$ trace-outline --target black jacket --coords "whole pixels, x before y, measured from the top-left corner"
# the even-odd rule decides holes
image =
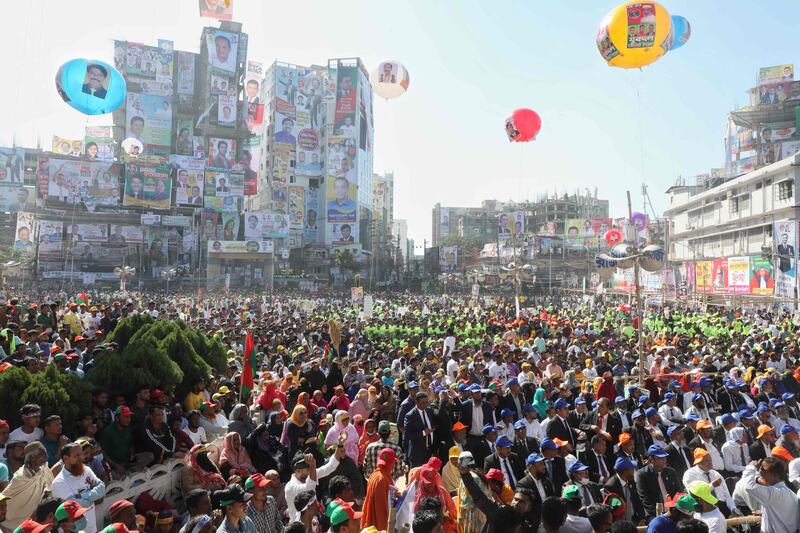
[[[638,470],[635,475],[636,486],[638,494],[644,508],[647,521],[652,519],[656,516],[655,509],[657,503],[663,503],[660,489],[658,481],[658,475],[652,465],[648,465]],[[671,498],[674,494],[683,490],[681,481],[676,471],[669,467],[665,467],[661,473],[663,482],[667,492]]]
[[[635,483],[631,482],[628,486],[629,490],[630,500],[625,502],[627,507],[632,507],[633,511],[632,519],[635,524],[645,519],[645,514],[644,507],[637,491]],[[624,499],[624,492],[620,478],[614,474],[603,486],[603,490],[606,495],[612,493]]]
[[[680,478],[682,479],[683,475],[688,468],[692,466],[693,459],[692,450],[687,447],[682,447],[683,454],[689,462],[689,466],[686,465],[686,461],[682,458],[680,453],[677,448],[672,442],[664,450],[670,455],[667,459],[667,463],[670,468],[674,469]]]
[[[622,422],[620,417],[617,413],[609,412],[605,414],[606,418],[605,424],[606,426],[606,432],[612,436],[614,442],[617,442],[619,436],[622,432]],[[581,431],[587,432],[587,441],[590,441],[596,432],[596,431],[591,428],[598,425],[598,420],[599,414],[597,410],[591,412],[580,426]]]
[[[569,422],[563,423],[559,417],[556,417],[547,424],[547,429],[546,436],[552,439],[557,438],[572,443],[573,449],[577,449],[577,434],[575,430],[569,426]]]
[[[579,460],[584,464],[589,467],[589,476],[591,481],[595,483],[600,483],[601,473],[600,466],[594,449],[590,448],[579,453],[578,456]],[[613,466],[610,462],[608,456],[604,455],[601,460],[602,460],[605,466],[605,471],[609,476],[613,475]]]
[[[525,437],[522,441],[518,440],[515,440],[511,451],[516,454],[525,461],[531,453],[538,453],[540,450],[537,439],[530,437]]]
[[[523,459],[512,452],[508,457],[508,460],[516,480],[518,481],[525,476],[525,462]],[[484,472],[488,472],[489,469],[494,468],[500,470],[506,477],[506,483],[511,485],[508,478],[507,473],[501,466],[499,458],[497,454],[492,454],[485,458],[483,464]]]

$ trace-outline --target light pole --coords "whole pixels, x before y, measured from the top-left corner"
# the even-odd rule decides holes
[[[127,280],[131,279],[136,273],[136,268],[128,266],[124,266],[120,267],[116,267],[114,270],[115,275],[120,279],[120,291],[125,293]]]
[[[522,272],[531,275],[535,272],[535,268],[533,265],[527,264],[518,265],[513,262],[506,265],[508,266],[501,267],[504,271],[513,273],[514,279],[515,303],[516,317],[518,318],[520,315],[519,288],[519,273]]]
[[[166,282],[166,292],[169,293],[169,284],[170,280],[177,276],[177,272],[175,268],[169,268],[171,269],[163,270],[160,275]]]

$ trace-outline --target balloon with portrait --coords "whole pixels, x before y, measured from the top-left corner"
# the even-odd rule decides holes
[[[374,93],[388,100],[401,96],[408,90],[410,79],[408,71],[404,65],[396,61],[383,61],[371,72],[369,77]]]
[[[629,1],[618,5],[602,20],[596,35],[596,42],[599,52],[608,65],[621,68],[640,68],[655,62],[668,51],[672,29],[672,20],[667,10],[657,2],[645,2]]]
[[[611,229],[606,232],[604,237],[607,244],[612,247],[618,244],[623,241],[623,236],[620,231],[615,229]]]
[[[649,225],[649,219],[646,214],[639,212],[633,212],[630,218],[631,224],[636,228],[637,232],[642,231],[647,229]]]
[[[511,116],[506,119],[505,124],[506,133],[510,142],[528,142],[535,139],[540,130],[542,125],[540,116],[533,110],[525,108],[521,108],[514,111]]]
[[[125,154],[131,157],[137,157],[142,154],[144,148],[142,142],[135,138],[130,137],[122,140],[121,146]]]
[[[687,19],[681,16],[675,15],[671,17],[673,30],[672,33],[671,42],[669,48],[670,51],[675,50],[683,46],[689,39],[691,35],[691,26]]]
[[[73,59],[64,64],[58,69],[55,80],[57,92],[66,103],[75,109],[87,115],[99,115],[113,112],[121,106],[125,101],[127,90],[125,81],[121,74],[113,67],[102,61],[91,59]]]

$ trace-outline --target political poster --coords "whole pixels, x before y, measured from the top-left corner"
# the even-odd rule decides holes
[[[696,288],[698,293],[709,293],[713,291],[712,278],[712,271],[713,265],[712,261],[697,261],[695,264],[695,270]]]
[[[760,105],[789,103],[795,101],[800,100],[800,81],[785,81],[761,85],[751,90],[750,95],[751,106]]]
[[[218,108],[217,121],[219,126],[230,127],[235,127],[236,123],[236,110],[237,106],[235,96],[220,95],[217,96],[218,102]]]
[[[439,265],[441,269],[445,271],[450,270],[455,270],[458,266],[458,246],[450,246],[448,247],[439,247]]]
[[[108,242],[114,244],[139,244],[144,242],[144,227],[142,226],[133,225],[111,224],[109,233]]]
[[[275,97],[287,104],[294,106],[298,85],[298,72],[295,68],[284,66],[275,66]]]
[[[68,225],[69,228],[67,236],[67,240],[71,242],[108,242],[108,224],[91,224],[73,223]]]
[[[306,243],[315,243],[319,242],[318,220],[319,214],[319,197],[320,187],[308,187],[305,191],[305,203],[304,232],[304,239]]]
[[[171,204],[172,189],[171,166],[162,158],[140,158],[140,160],[125,165],[125,184],[123,200],[123,205],[127,207],[141,207],[159,209],[168,209]]]
[[[791,139],[795,135],[796,129],[794,122],[783,122],[779,123],[772,123],[763,125],[760,131],[760,140],[762,144]]]
[[[781,143],[780,158],[778,159],[785,159],[794,155],[800,150],[800,141],[786,141]]]
[[[146,146],[150,146],[162,148],[167,148],[171,147],[172,121],[172,106],[170,97],[145,94],[129,93],[127,94],[126,113],[126,137],[138,139]]]
[[[589,222],[588,227],[591,231],[591,220],[579,219],[568,219],[565,224],[564,241],[565,246],[570,249],[578,249],[583,247],[583,242],[586,229],[585,222]]]
[[[175,194],[175,205],[182,206],[200,207],[203,205],[204,183],[205,159],[186,156],[171,156],[170,161],[176,169]]]
[[[170,87],[170,96],[173,78],[174,56],[174,42],[166,39],[158,39],[158,48],[161,53],[158,62],[156,74],[156,80],[160,82],[167,83]]]
[[[90,161],[97,161],[114,162],[114,140],[111,126],[88,126],[85,128],[84,145],[84,157]]]
[[[305,191],[303,186],[297,185],[288,185],[288,208],[289,228],[295,230],[304,230],[305,199]]]
[[[75,157],[81,157],[83,154],[83,140],[68,139],[53,135],[51,151],[56,154],[57,154]]]
[[[244,186],[243,191],[245,196],[250,196],[258,194],[258,186],[259,178],[262,136],[258,135],[247,138],[242,141],[241,151],[238,160],[238,165],[233,169],[239,172],[243,172],[244,176]]]
[[[236,140],[211,137],[209,139],[207,166],[222,169],[231,169],[236,162],[237,145]]]
[[[772,295],[774,290],[774,280],[772,264],[769,258],[758,256],[752,256],[750,259],[750,293],[757,295]]]
[[[354,161],[356,149],[354,139],[348,139],[338,136],[331,136],[328,141],[328,177],[326,181],[327,193],[327,221],[333,223],[355,223],[357,219],[357,207],[356,203],[358,191],[358,176]]]
[[[200,238],[203,240],[218,239],[221,232],[218,228],[218,224],[221,219],[220,213],[217,212],[212,209],[204,209],[201,213],[201,227]]]
[[[775,253],[774,275],[775,281],[775,296],[787,298],[794,297],[796,285],[797,245],[797,222],[792,220],[776,221],[773,230]]]
[[[655,4],[651,2],[643,2],[639,3],[630,3],[626,5],[627,13],[627,47],[630,49],[645,48],[649,48],[653,47],[655,43],[656,27],[656,11]],[[668,25],[671,22],[667,20]]]
[[[81,161],[53,158],[49,158],[47,166],[40,165],[39,171],[40,184],[46,177],[46,202],[50,205],[61,203],[72,204],[82,203],[90,210],[94,210],[94,206],[101,205],[114,206],[119,204],[119,187],[122,169],[121,165],[108,162],[98,162]]]
[[[263,126],[264,116],[264,104],[250,103],[245,103],[246,117],[245,116],[247,129],[252,134],[256,135]]]
[[[178,51],[175,54],[175,59],[177,71],[177,91],[178,95],[194,95],[195,69],[195,53]]]
[[[258,240],[264,238],[287,238],[289,226],[287,217],[282,213],[278,213],[267,211],[252,211],[245,213],[245,224],[244,235],[246,240]]]
[[[24,181],[24,170],[25,148],[11,147],[9,148],[0,148],[0,183],[22,185]]]
[[[728,260],[728,285],[730,293],[739,294],[744,294],[749,293],[750,267],[749,257],[730,257]]]
[[[759,85],[764,85],[779,82],[792,81],[794,78],[794,68],[793,64],[784,64],[768,67],[763,67],[759,69]]]
[[[249,104],[258,104],[263,103],[261,100],[262,85],[264,77],[264,65],[260,62],[249,60],[247,64],[245,80],[245,102]]]
[[[306,128],[299,131],[297,137],[297,145],[296,164],[295,171],[297,175],[313,177],[322,175],[321,147],[319,135],[318,131],[310,128]]]
[[[236,71],[239,41],[239,35],[234,33],[217,29],[206,28],[206,45],[209,62],[214,72],[228,73],[232,74]]]
[[[498,214],[498,237],[502,239],[513,237],[519,237],[523,235],[525,230],[525,216],[524,212],[520,211],[518,212],[504,213]]]
[[[14,212],[31,210],[35,205],[35,200],[36,196],[34,187],[5,184],[0,184],[0,211],[5,211]]]
[[[330,232],[330,238],[332,245],[336,246],[351,245],[357,244],[359,239],[359,228],[357,224],[353,223],[340,223],[336,224],[327,224]]]
[[[286,185],[289,180],[290,169],[292,157],[291,150],[284,146],[277,146],[273,154],[272,183]]]
[[[36,229],[34,215],[28,212],[17,212],[17,221],[13,248],[18,251],[27,256],[33,254],[34,247],[33,244],[36,238],[35,229]]]
[[[449,235],[450,219],[449,208],[443,207],[440,210],[440,218],[439,222],[440,230],[439,232],[441,238]]]
[[[39,230],[38,241],[38,257],[44,259],[54,259],[62,257],[64,223],[61,221],[38,219]]]
[[[176,129],[175,152],[179,155],[185,155],[189,156],[193,155],[193,140],[192,138],[193,126],[191,117],[179,117],[176,121]]]
[[[728,262],[727,258],[717,258],[712,261],[712,289],[714,293],[726,293],[728,288]]]
[[[204,183],[204,206],[219,211],[238,211],[241,206],[243,200],[244,186],[244,174],[234,173],[223,169],[207,168],[205,172]]]
[[[233,0],[199,0],[199,12],[201,17],[212,18],[218,20],[232,20],[233,16]]]
[[[297,142],[296,117],[296,109],[294,105],[280,98],[275,98],[275,104],[274,141],[276,145],[282,145],[291,149],[295,147]]]
[[[348,139],[356,139],[357,135],[356,121],[357,89],[358,70],[356,67],[342,66],[337,67],[337,84],[335,114],[333,128],[335,135]]]
[[[222,213],[222,240],[233,241],[238,240],[240,217],[239,213]]]

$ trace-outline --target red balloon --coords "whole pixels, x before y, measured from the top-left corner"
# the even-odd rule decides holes
[[[527,142],[535,139],[541,128],[541,119],[535,111],[525,108],[521,108],[514,111],[511,116],[506,119],[506,131],[510,142]]]
[[[604,237],[608,245],[613,247],[615,245],[623,241],[623,236],[620,231],[615,229],[611,229],[606,232]]]

